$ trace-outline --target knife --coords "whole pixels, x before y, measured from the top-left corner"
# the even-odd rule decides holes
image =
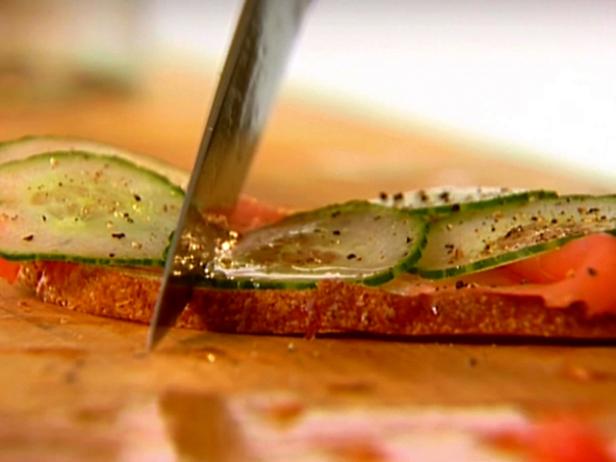
[[[221,212],[233,210],[248,172],[261,133],[264,127],[295,38],[311,0],[245,0],[213,101],[178,222],[168,250],[161,286],[148,333],[147,347],[150,351],[162,338],[184,309],[192,293],[192,285],[186,282],[185,272],[195,274],[195,270],[207,270],[207,263],[215,254],[217,240],[224,238],[224,230],[202,218],[210,211]],[[198,263],[194,260],[198,252]]]

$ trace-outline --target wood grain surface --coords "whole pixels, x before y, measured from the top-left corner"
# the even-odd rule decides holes
[[[238,336],[174,330],[153,355],[144,351],[146,327],[71,312],[41,303],[3,282],[0,286],[0,460],[501,460],[459,441],[475,441],[483,434],[476,428],[514,426],[564,414],[589,421],[613,441],[616,436],[616,350],[610,345],[426,343],[412,341],[352,338],[298,338]],[[602,187],[558,172],[484,156],[492,149],[416,127],[365,120],[359,111],[354,118],[295,93],[286,95],[277,107],[265,137],[247,190],[257,196],[276,203],[302,207],[345,198],[374,196],[379,190],[394,191],[439,184],[492,184],[553,187],[563,190],[601,191]],[[153,155],[190,169],[211,93],[206,76],[180,71],[170,74],[153,73],[138,92],[128,96],[93,95],[60,102],[15,102],[0,107],[0,138],[49,133],[89,137]],[[450,445],[450,456],[392,458],[383,448],[418,447],[413,434],[436,436],[434,447]],[[316,429],[328,429],[328,443],[314,436]],[[511,461],[516,454],[488,448]]]

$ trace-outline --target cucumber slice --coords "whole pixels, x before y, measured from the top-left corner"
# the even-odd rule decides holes
[[[557,196],[557,192],[545,190],[532,190],[489,187],[435,187],[392,194],[381,193],[379,199],[375,199],[371,202],[393,207],[412,210],[418,213],[424,213],[431,217],[437,217],[464,210],[475,209],[493,205],[502,205],[513,202],[522,203],[537,199]]]
[[[439,278],[468,273],[501,265],[559,247],[571,239],[598,232],[613,232],[616,228],[616,196],[585,196],[580,195],[535,199],[523,204],[517,202],[471,209],[450,215],[431,224],[427,244],[419,261],[413,271],[430,278]]]
[[[403,211],[362,201],[352,201],[290,216],[274,224],[248,233],[235,242],[223,244],[226,248],[219,255],[211,269],[211,277],[203,283],[220,287],[235,288],[305,288],[315,286],[319,281],[327,279],[339,279],[373,285],[380,284],[409,269],[418,258],[425,243],[427,224],[423,218]]]
[[[164,253],[176,224],[183,201],[183,191],[163,177],[119,158],[73,151],[44,154],[0,164],[0,182],[3,186],[0,191],[0,257],[12,260],[60,260],[93,263],[133,265],[164,265]]]
[[[38,154],[62,151],[80,151],[103,155],[110,155],[128,160],[137,165],[153,171],[167,178],[173,183],[178,185],[185,189],[188,183],[189,174],[182,170],[157,159],[143,155],[136,154],[114,146],[78,138],[49,136],[28,136],[0,143],[0,164],[14,160],[20,160]]]

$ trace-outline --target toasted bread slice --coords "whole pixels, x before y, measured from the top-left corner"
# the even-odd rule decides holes
[[[177,326],[195,329],[250,334],[276,334],[313,336],[328,333],[358,333],[376,335],[401,336],[537,337],[575,339],[616,339],[616,314],[610,313],[588,317],[582,305],[574,305],[564,309],[548,308],[540,297],[491,293],[475,287],[466,287],[412,295],[401,295],[374,288],[326,280],[313,290],[225,290],[197,289],[187,307],[177,322]],[[137,269],[133,270],[55,262],[31,262],[23,265],[19,279],[22,284],[35,291],[42,300],[85,313],[143,323],[149,322],[159,289],[159,274]]]

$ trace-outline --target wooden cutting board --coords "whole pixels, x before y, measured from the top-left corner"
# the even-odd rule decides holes
[[[255,460],[390,460],[392,448],[412,454],[442,454],[449,447],[456,460],[497,460],[493,452],[487,459],[477,443],[508,457],[514,455],[486,442],[485,434],[503,428],[516,428],[562,414],[589,421],[609,437],[616,438],[616,350],[610,345],[490,344],[456,344],[356,338],[325,338],[315,339],[227,335],[174,330],[155,354],[144,352],[145,326],[82,315],[42,303],[2,282],[0,288],[0,460]],[[388,121],[376,122],[335,112],[332,108],[300,102],[300,94],[290,92],[277,106],[247,190],[268,201],[302,207],[346,198],[375,196],[381,189],[390,192],[439,184],[491,184],[596,191],[603,188],[554,171],[485,156],[496,148],[438,136],[437,132]],[[128,96],[97,95],[61,102],[23,102],[0,106],[0,139],[43,133],[84,136],[146,152],[187,168],[191,165],[207,108],[208,90],[202,84],[205,77],[184,72],[173,74],[152,73],[139,92]]]

